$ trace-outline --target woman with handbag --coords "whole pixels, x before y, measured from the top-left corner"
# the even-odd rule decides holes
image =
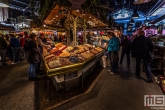
[[[118,38],[113,34],[115,33],[110,32],[109,31],[108,36],[110,39],[108,43],[108,48],[110,59],[111,66],[110,70],[107,70],[111,73],[109,74],[113,74],[117,72],[119,57],[118,53],[119,49],[119,42]]]

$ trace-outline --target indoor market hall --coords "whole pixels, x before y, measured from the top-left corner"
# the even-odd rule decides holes
[[[0,0],[0,110],[165,110],[165,34],[165,0]]]

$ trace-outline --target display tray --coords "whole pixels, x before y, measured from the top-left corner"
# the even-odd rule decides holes
[[[63,74],[72,73],[80,70],[84,68],[83,67],[89,63],[91,62],[89,61],[96,59],[94,58],[99,58],[100,56],[104,54],[104,49],[103,51],[92,57],[86,61],[85,61],[81,63],[74,64],[66,66],[64,66],[56,68],[50,69],[45,60],[44,61],[44,57],[43,59],[46,72],[46,73],[48,77],[52,77],[58,75],[59,74]]]

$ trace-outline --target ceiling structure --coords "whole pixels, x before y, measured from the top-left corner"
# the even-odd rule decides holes
[[[157,11],[159,12],[154,13],[158,7],[164,3],[165,1],[165,0],[151,0],[150,2],[142,4],[134,4],[132,3],[136,0],[100,0],[102,6],[99,7],[106,7],[109,11],[109,15],[113,17],[117,23],[121,25],[125,31],[127,28],[127,32],[129,30],[131,31],[137,27],[138,27],[145,22],[146,19],[150,21],[154,20],[156,16],[157,18],[160,17],[158,14],[161,10]],[[36,6],[32,6],[36,8],[31,8],[31,4],[29,4],[30,0],[8,0],[9,2],[9,18],[15,18],[19,16],[29,16],[33,13],[37,14],[36,12],[39,5],[38,0],[36,0]],[[134,10],[136,10],[140,16],[139,18],[135,19],[134,18],[135,23],[131,29],[132,30],[130,30],[129,23],[131,19],[131,15],[133,14]],[[162,12],[164,12],[163,10]],[[127,23],[127,27],[126,25]]]
[[[83,14],[82,12],[81,14],[79,10],[67,11],[68,10],[64,8],[66,7],[61,7],[58,5],[56,5],[53,10],[49,13],[44,22],[45,25],[51,25],[55,27],[62,27],[63,25],[67,25],[65,24],[60,22],[62,18],[63,19],[66,19],[66,21],[64,20],[66,23],[72,24],[73,19],[75,19],[74,16],[77,16],[78,18],[77,23],[79,24],[78,27],[79,28],[83,28],[84,24],[84,19],[86,19],[88,26],[86,27],[104,27],[108,26],[94,16],[88,13]]]
[[[105,4],[111,8],[110,15],[111,16],[112,16],[114,20],[115,18],[115,22],[119,23],[125,31],[125,35],[128,31],[131,31],[135,29],[145,22],[146,20],[151,21],[159,17],[157,14],[158,13],[154,14],[155,10],[161,5],[164,4],[165,0],[151,0],[150,2],[142,4],[133,4],[135,0],[101,0],[103,4]],[[136,12],[137,10],[138,15],[139,13],[139,18],[134,19],[135,22],[134,25],[130,25],[129,22],[131,21],[131,17],[135,10]]]
[[[37,6],[35,7],[36,9],[32,8],[31,7],[30,0],[8,0],[9,4],[9,18],[15,18],[19,16],[28,16],[37,9],[38,7]],[[36,4],[37,5],[37,1]]]

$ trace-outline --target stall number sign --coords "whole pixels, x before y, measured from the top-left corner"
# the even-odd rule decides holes
[[[165,95],[144,95],[144,106],[148,106],[152,107],[156,106],[157,107],[165,107]]]

